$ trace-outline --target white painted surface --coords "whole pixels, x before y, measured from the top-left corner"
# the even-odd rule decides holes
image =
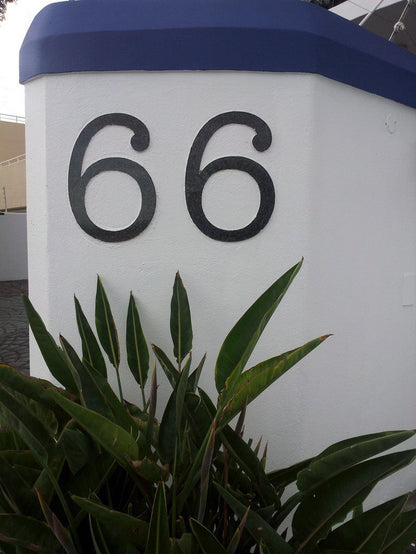
[[[25,213],[7,213],[0,216],[0,281],[19,280],[28,279],[27,243],[27,218]]]
[[[380,0],[360,0],[359,5],[351,0],[346,0],[338,5],[330,9],[330,11],[346,19],[351,20],[355,19],[361,16],[365,15],[370,12],[390,6],[390,5],[398,3],[401,0],[383,0],[380,4]]]
[[[194,323],[194,361],[209,352],[201,382],[214,398],[213,369],[221,342],[238,317],[271,282],[305,255],[305,265],[265,332],[252,358],[251,364],[304,343],[314,337],[331,331],[335,335],[262,395],[249,410],[247,430],[257,438],[261,433],[269,441],[270,469],[299,460],[346,436],[397,428],[415,428],[414,393],[416,386],[415,306],[402,306],[402,275],[416,272],[415,110],[316,75],[201,72],[167,73],[127,73],[109,74],[73,74],[41,77],[27,84],[27,144],[30,268],[30,297],[55,337],[60,332],[78,347],[72,295],[75,291],[92,323],[96,276],[100,274],[110,299],[123,346],[129,290],[136,294],[147,339],[170,353],[169,309],[174,273],[179,269],[188,291]],[[260,154],[250,145],[254,133],[247,127],[231,126],[216,133],[206,149],[203,165],[220,156],[243,155],[260,162],[272,176],[277,194],[275,211],[266,229],[248,241],[227,244],[209,239],[191,221],[184,198],[184,174],[189,151],[197,132],[214,115],[233,110],[249,111],[265,119],[274,134],[271,148]],[[101,114],[124,111],[141,119],[150,130],[151,142],[148,150],[136,154],[129,145],[130,131],[116,127],[103,130],[90,144],[83,167],[107,156],[124,156],[143,165],[153,178],[157,194],[156,214],[148,228],[135,239],[122,243],[103,243],[86,235],[77,224],[70,209],[67,191],[68,164],[76,138],[87,123]],[[139,204],[137,188],[124,177],[117,178],[113,191],[106,177],[92,184],[87,196],[90,215],[100,224],[122,226],[132,221]],[[205,189],[206,213],[219,225],[229,221],[238,226],[249,221],[258,196],[257,187],[244,176],[241,196],[234,183],[223,185],[219,174]],[[128,399],[139,401],[137,388],[123,358],[122,385]],[[31,373],[47,378],[48,372],[32,343]],[[167,398],[169,388],[160,373],[160,402]],[[396,120],[394,134],[386,127],[386,117]],[[413,475],[400,485],[414,489]]]

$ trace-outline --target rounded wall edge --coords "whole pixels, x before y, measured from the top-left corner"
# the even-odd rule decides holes
[[[213,0],[208,3],[198,0],[177,0],[173,6],[165,0],[121,0],[117,2],[90,0],[52,3],[42,10],[34,20],[22,45],[20,56],[20,79],[22,83],[44,74],[92,71],[119,71],[142,70],[148,71],[205,70],[286,72],[316,73],[375,94],[386,97],[412,107],[416,107],[416,56],[321,8],[299,0],[260,0],[255,4],[247,0]]]

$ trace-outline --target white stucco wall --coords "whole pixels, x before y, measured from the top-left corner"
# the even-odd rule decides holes
[[[26,85],[30,297],[55,337],[60,332],[78,347],[72,296],[75,292],[92,323],[97,272],[101,276],[112,305],[123,347],[129,290],[136,295],[147,339],[171,353],[169,333],[169,307],[174,274],[179,268],[190,298],[194,327],[194,361],[209,352],[201,383],[214,396],[213,369],[220,344],[235,321],[269,284],[304,255],[304,267],[272,320],[251,359],[251,364],[299,345],[323,333],[335,334],[252,404],[247,419],[248,432],[269,440],[270,469],[299,460],[346,436],[387,429],[415,427],[414,392],[416,385],[415,275],[416,269],[415,110],[316,75],[258,73],[184,72],[51,75],[35,79]],[[273,133],[272,147],[260,154],[251,145],[253,131],[244,126],[228,126],[215,134],[204,153],[203,165],[221,156],[240,155],[257,160],[271,174],[276,191],[276,207],[266,228],[250,240],[230,244],[207,238],[192,222],[185,203],[184,178],[189,150],[198,131],[214,115],[233,110],[248,111],[264,119]],[[68,201],[67,182],[69,159],[78,134],[96,116],[120,111],[140,118],[150,130],[150,147],[141,154],[130,148],[131,131],[117,127],[103,129],[90,143],[83,168],[107,156],[122,156],[142,164],[151,175],[157,192],[156,212],[149,227],[137,237],[124,243],[102,243],[84,233],[73,217]],[[257,213],[258,188],[245,174],[218,175],[207,183],[204,198],[205,213],[219,226],[242,227]],[[141,201],[136,184],[127,177],[114,174],[114,181],[103,175],[90,184],[86,202],[90,216],[102,226],[124,227],[134,219]],[[128,399],[138,401],[139,393],[124,360],[121,380]],[[33,375],[49,376],[35,345],[31,345],[31,371]],[[160,403],[169,392],[160,372]],[[405,490],[415,487],[411,474],[401,483]]]
[[[25,213],[7,213],[0,216],[0,281],[19,280],[28,279],[27,240],[26,234],[27,230],[27,219]]]

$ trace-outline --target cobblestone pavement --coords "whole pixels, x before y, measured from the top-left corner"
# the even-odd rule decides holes
[[[25,373],[29,374],[29,352],[28,325],[21,297],[22,292],[27,293],[28,284],[27,281],[0,281],[0,362],[8,364]]]

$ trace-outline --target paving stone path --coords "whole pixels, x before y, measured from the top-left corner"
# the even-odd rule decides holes
[[[27,293],[28,287],[27,281],[0,281],[0,362],[8,364],[25,373],[29,374],[29,350],[28,325],[21,297],[21,293]]]

